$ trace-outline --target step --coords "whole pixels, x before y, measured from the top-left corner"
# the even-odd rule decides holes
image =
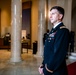
[[[70,56],[72,56],[76,57],[76,53],[74,52],[70,54],[72,55]]]

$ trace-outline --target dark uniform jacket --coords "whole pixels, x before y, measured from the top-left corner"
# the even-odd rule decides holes
[[[56,28],[51,30],[51,32],[50,32],[48,37],[47,38],[45,42],[44,53],[44,59],[42,65],[43,63],[43,69],[44,75],[69,75],[67,74],[66,59],[65,60],[67,52],[68,51],[69,39],[69,30],[62,24],[64,23],[60,23]],[[52,70],[54,72],[49,72]]]

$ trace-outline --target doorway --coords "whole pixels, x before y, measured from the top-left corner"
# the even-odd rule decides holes
[[[31,48],[31,1],[27,1],[27,2],[22,3],[22,38],[25,38],[26,42],[28,42],[28,48]]]

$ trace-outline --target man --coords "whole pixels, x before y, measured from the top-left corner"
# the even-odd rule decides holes
[[[58,6],[55,6],[51,8],[50,11],[50,20],[53,26],[52,30],[51,30],[47,39],[46,40],[44,50],[44,57],[42,65],[39,67],[39,70],[40,74],[45,75],[68,75],[66,63],[66,58],[65,60],[68,49],[69,43],[69,31],[65,26],[62,21],[64,17],[64,9],[62,7]]]

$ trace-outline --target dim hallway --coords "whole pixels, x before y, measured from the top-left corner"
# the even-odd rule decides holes
[[[7,50],[0,50],[0,75],[40,75],[38,71],[38,68],[42,61],[42,58],[40,57],[35,56],[32,54],[32,50],[28,50],[28,54],[26,49],[23,50],[23,51],[23,55],[22,53],[21,56],[23,61],[18,63],[11,63],[9,62],[10,58],[11,52]],[[74,62],[74,61],[71,60],[71,61],[67,59],[67,65],[68,65]]]

